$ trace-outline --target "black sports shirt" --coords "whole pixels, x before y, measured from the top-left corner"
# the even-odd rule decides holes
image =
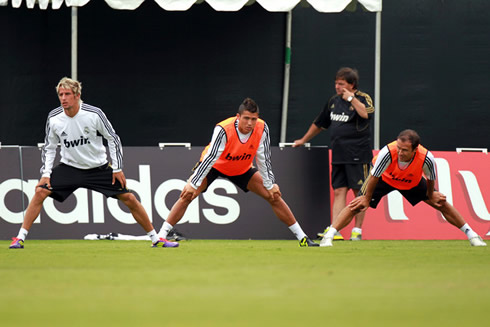
[[[349,102],[343,100],[341,96],[335,95],[328,101],[324,108],[314,122],[315,125],[325,129],[330,128],[332,154],[332,164],[355,163],[369,163],[372,159],[372,154],[370,124],[374,114],[374,109],[371,97],[367,94],[360,91],[355,91],[355,97],[367,107],[368,119],[365,119],[360,116]]]

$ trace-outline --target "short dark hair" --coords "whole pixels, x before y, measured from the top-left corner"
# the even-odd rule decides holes
[[[335,77],[335,81],[340,79],[344,80],[348,83],[353,85],[353,88],[357,90],[358,89],[359,79],[359,75],[357,70],[349,67],[341,67],[337,72]]]
[[[414,150],[420,143],[420,137],[416,131],[409,129],[408,129],[401,131],[397,138],[398,139],[404,142],[410,142],[412,145],[412,150]]]
[[[259,108],[253,99],[247,97],[247,98],[244,99],[242,103],[239,107],[238,112],[240,115],[243,114],[244,111],[248,111],[251,113],[259,113]]]

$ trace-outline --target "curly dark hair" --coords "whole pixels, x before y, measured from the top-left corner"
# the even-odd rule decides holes
[[[357,70],[349,67],[341,67],[337,72],[335,77],[335,81],[341,79],[346,81],[347,83],[352,84],[354,89],[356,90],[358,89],[359,79],[359,75]]]

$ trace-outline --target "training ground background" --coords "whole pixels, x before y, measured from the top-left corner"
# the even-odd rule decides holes
[[[24,250],[7,250],[8,241],[0,241],[0,325],[5,326],[18,325],[20,320],[22,326],[234,326],[432,326],[486,326],[488,321],[488,305],[490,298],[488,273],[490,266],[488,258],[489,248],[473,248],[467,240],[447,241],[386,241],[336,242],[333,248],[299,248],[297,241],[195,240],[184,242],[176,249],[149,248],[149,241],[90,241],[30,240]]]
[[[256,3],[236,12],[216,12],[206,3],[195,5],[185,12],[169,12],[162,9],[153,1],[146,1],[135,11],[114,10],[103,1],[92,1],[78,9],[78,76],[84,86],[82,98],[88,103],[102,107],[126,146],[155,146],[160,142],[188,142],[201,146],[207,145],[215,123],[235,113],[242,99],[248,96],[256,99],[271,130],[271,145],[279,143],[284,69],[286,13],[270,13]],[[383,4],[381,32],[380,139],[381,146],[394,139],[400,130],[411,128],[419,131],[424,145],[433,150],[454,151],[456,147],[490,147],[488,132],[490,93],[490,41],[489,1],[483,0],[384,0]],[[21,9],[0,6],[0,140],[3,144],[35,145],[44,139],[44,123],[48,112],[60,104],[53,89],[61,77],[71,74],[71,9],[63,6],[60,10],[27,9],[24,4]],[[286,142],[301,137],[334,91],[334,74],[340,66],[356,67],[360,73],[360,89],[374,97],[375,14],[364,11],[359,3],[354,12],[323,14],[301,4],[292,10],[292,37],[291,80]],[[313,145],[329,145],[328,131],[314,139]]]

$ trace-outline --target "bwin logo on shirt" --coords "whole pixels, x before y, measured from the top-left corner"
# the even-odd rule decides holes
[[[412,183],[413,180],[411,179],[403,178],[399,178],[395,177],[393,173],[391,172],[388,174],[391,176],[392,180],[397,181],[408,183]]]
[[[80,139],[75,140],[71,141],[66,140],[66,139],[63,141],[66,148],[74,147],[77,146],[86,144],[90,144],[90,142],[88,138],[83,138],[85,137],[81,136]]]
[[[330,113],[330,117],[331,121],[347,122],[349,120],[349,116],[344,114],[345,113],[338,114]]]
[[[240,155],[232,156],[231,153],[228,153],[225,157],[226,160],[234,161],[243,160],[247,160],[251,159],[252,155],[250,154],[245,153],[242,155]]]

